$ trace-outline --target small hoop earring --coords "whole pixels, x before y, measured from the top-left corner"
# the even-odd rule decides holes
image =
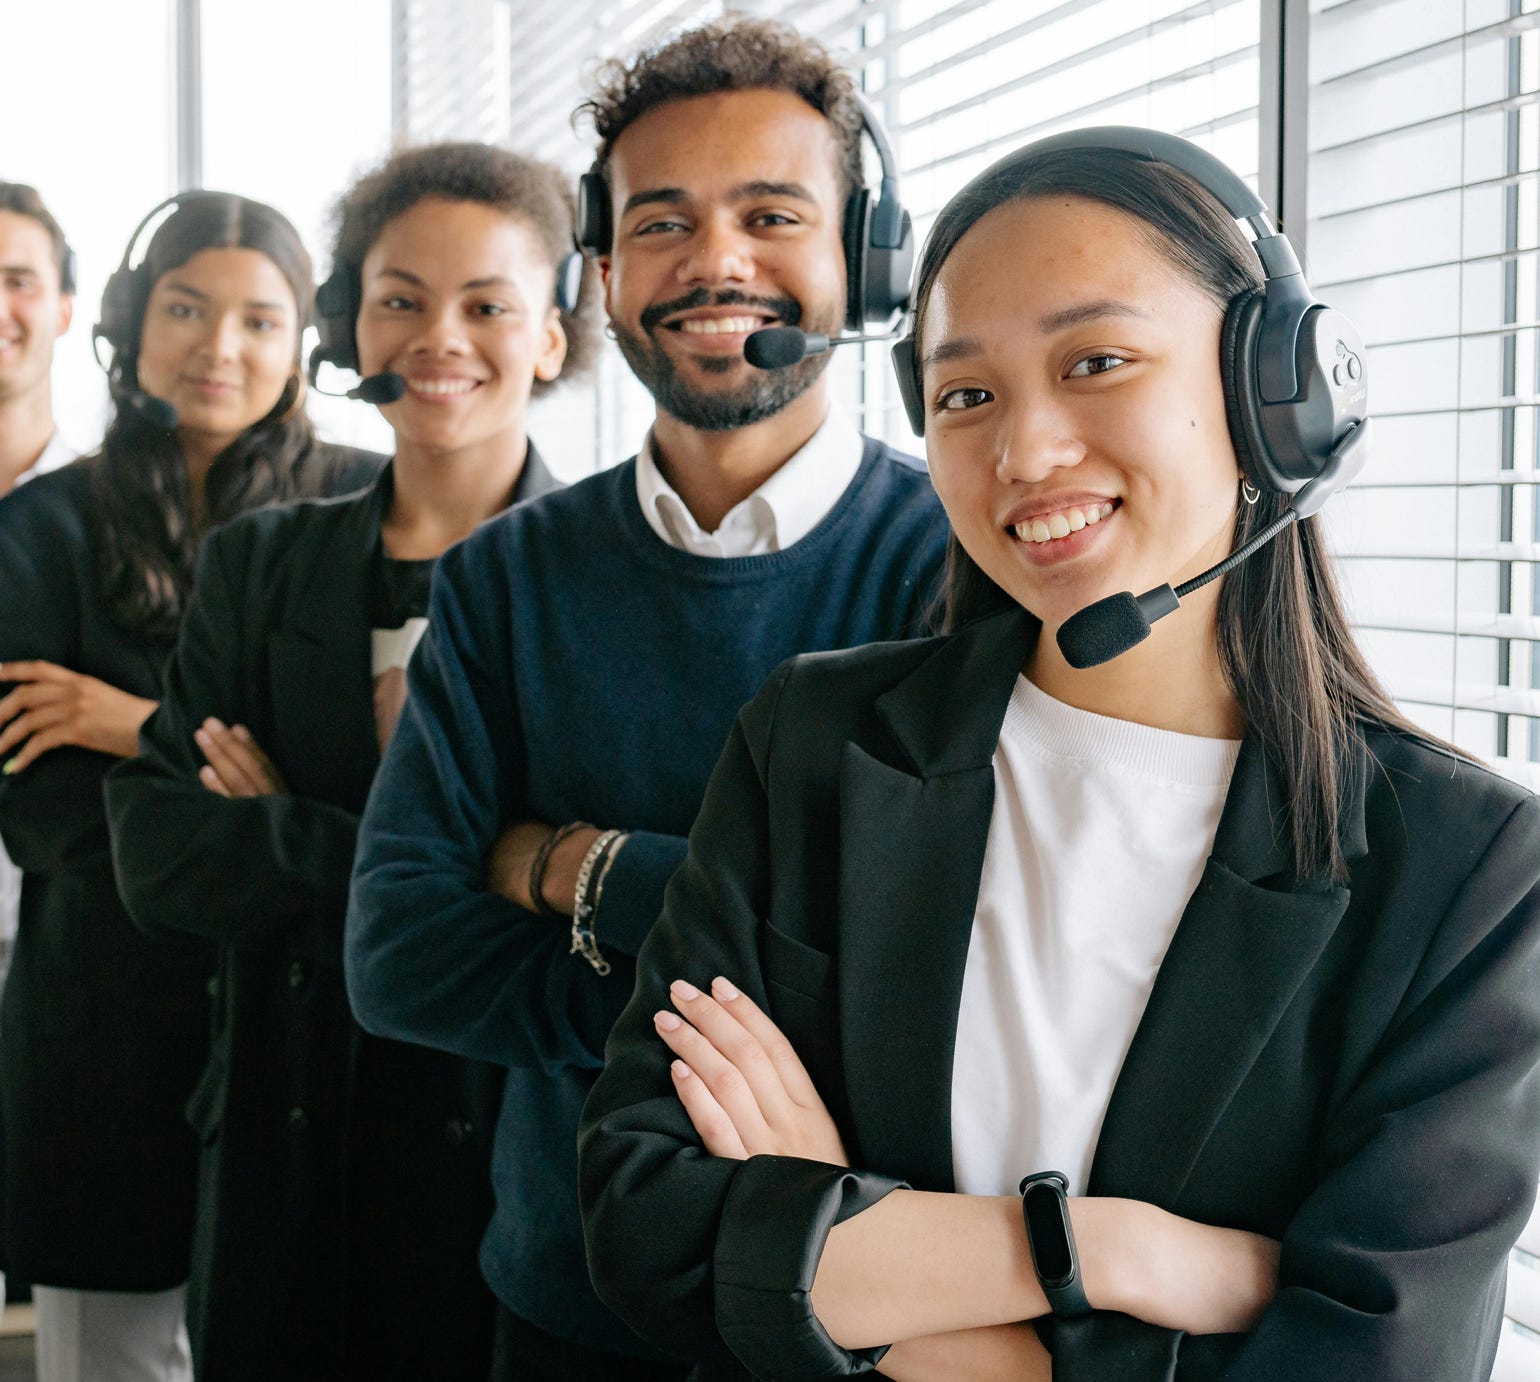
[[[1260,498],[1260,490],[1252,485],[1250,481],[1243,477],[1241,481],[1241,491],[1242,497],[1248,506],[1254,506]]]
[[[612,322],[606,321],[603,330],[603,334],[611,341],[619,341]]]

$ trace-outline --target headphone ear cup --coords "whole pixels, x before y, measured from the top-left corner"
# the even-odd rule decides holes
[[[924,436],[924,406],[920,391],[915,358],[915,342],[913,334],[907,334],[892,345],[891,356],[901,401],[907,418],[915,435]]]
[[[138,342],[129,339],[136,321],[142,315],[145,272],[141,266],[133,269],[119,268],[109,278],[104,288],[99,319],[93,330],[93,336],[106,341],[117,356],[132,351]]]
[[[594,255],[608,254],[612,246],[612,228],[610,222],[609,191],[606,180],[596,167],[580,176],[576,199],[576,236],[578,249]]]
[[[871,198],[868,189],[860,187],[853,190],[846,202],[842,228],[842,241],[846,271],[846,290],[845,324],[847,329],[860,333],[864,325],[867,290],[869,233],[871,214]]]
[[[583,254],[575,250],[565,256],[557,267],[554,302],[560,312],[569,315],[577,311],[580,299],[584,264]]]
[[[1273,491],[1279,488],[1269,477],[1273,468],[1268,462],[1266,443],[1261,428],[1256,379],[1256,346],[1266,305],[1266,288],[1256,287],[1237,295],[1229,305],[1221,328],[1220,367],[1229,432],[1238,463],[1246,480],[1259,490]]]
[[[317,291],[315,301],[315,320],[319,341],[311,356],[310,375],[313,383],[321,364],[329,362],[339,368],[358,372],[359,366],[356,338],[356,323],[361,301],[361,287],[357,273],[350,265],[339,265]]]
[[[868,245],[864,268],[865,286],[864,314],[867,321],[885,322],[908,305],[914,264],[915,249],[912,225],[908,212],[904,209],[900,214],[900,230],[899,243],[892,247]]]

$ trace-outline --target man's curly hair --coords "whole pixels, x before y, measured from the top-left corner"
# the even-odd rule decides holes
[[[553,270],[558,271],[574,243],[575,200],[568,177],[542,160],[483,143],[452,142],[412,147],[397,152],[354,184],[336,203],[332,261],[334,269],[346,265],[355,273],[387,224],[423,200],[433,198],[482,204],[525,222],[534,230]],[[534,380],[533,391],[537,395],[590,367],[596,355],[599,300],[597,273],[585,260],[577,309],[559,314],[568,346],[560,376],[554,381]]]
[[[579,106],[574,117],[590,119],[600,142],[595,165],[603,173],[619,135],[646,112],[671,101],[728,91],[770,89],[795,93],[832,123],[840,156],[840,188],[842,199],[862,183],[861,136],[863,120],[853,77],[822,44],[782,22],[732,15],[675,36],[625,61],[615,59],[601,65],[594,76],[594,95]]]

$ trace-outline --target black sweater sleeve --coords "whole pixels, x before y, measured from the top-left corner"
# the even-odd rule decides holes
[[[204,545],[193,595],[167,673],[161,706],[141,730],[139,758],[125,762],[108,775],[106,795],[118,883],[129,913],[145,929],[168,928],[239,947],[265,947],[283,942],[318,963],[341,966],[341,934],[358,817],[341,807],[288,794],[230,799],[202,787],[197,774],[205,760],[192,735],[209,715],[231,724],[249,720],[246,692],[266,630],[248,626],[245,616],[265,577],[263,562],[251,559],[258,525],[243,523],[217,531]]]

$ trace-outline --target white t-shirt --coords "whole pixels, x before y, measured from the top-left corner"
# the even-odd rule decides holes
[[[952,1086],[953,1166],[959,1193],[1014,1194],[1022,1175],[1051,1168],[1065,1173],[1071,1195],[1083,1194],[1110,1094],[1182,913],[1211,850],[1240,742],[1190,736],[1097,715],[1057,702],[1021,676],[1010,700],[993,762],[996,790],[961,997]]]
[[[650,431],[635,466],[638,499],[646,522],[662,540],[674,548],[705,557],[735,558],[783,551],[802,539],[830,513],[860,468],[865,443],[856,427],[838,407],[832,404],[824,421],[810,439],[756,490],[726,514],[715,532],[705,533],[659,468]]]
[[[20,902],[21,874],[0,846],[0,983],[8,969],[17,929]],[[56,430],[35,464],[17,478],[18,485],[72,461],[79,453]]]

